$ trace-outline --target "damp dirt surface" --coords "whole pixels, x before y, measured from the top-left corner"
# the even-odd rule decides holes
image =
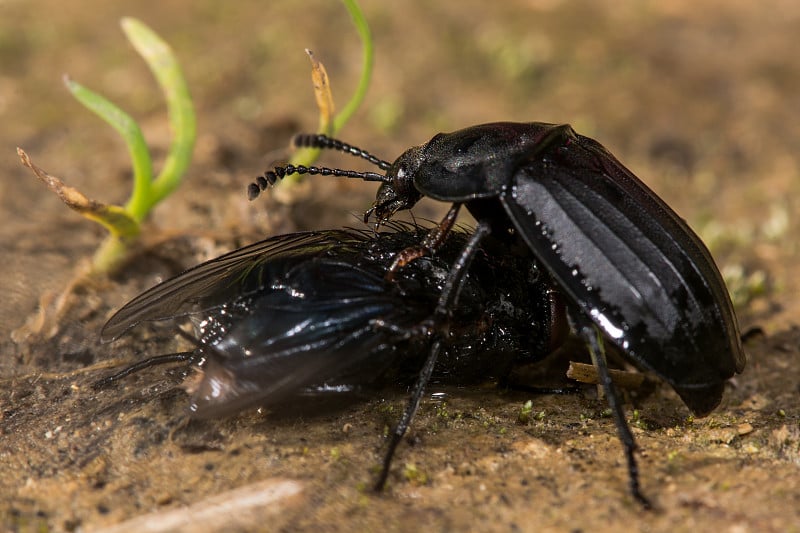
[[[729,383],[721,406],[706,418],[694,418],[667,386],[629,393],[626,413],[637,441],[642,490],[656,505],[648,512],[629,496],[624,455],[606,405],[590,387],[579,394],[538,394],[485,387],[429,387],[412,427],[398,449],[384,493],[369,491],[386,447],[385,434],[404,408],[405,391],[391,390],[348,405],[307,404],[302,411],[250,411],[222,420],[187,420],[183,367],[154,367],[97,392],[90,384],[123,364],[185,348],[168,328],[141,327],[114,344],[99,344],[98,331],[111,314],[136,294],[191,265],[267,236],[300,230],[361,225],[356,215],[370,205],[376,185],[321,178],[247,202],[245,187],[257,174],[286,157],[289,136],[318,125],[304,48],[311,48],[327,68],[340,107],[354,86],[360,69],[360,45],[344,8],[336,1],[283,2],[37,3],[0,0],[0,199],[3,264],[0,292],[0,529],[11,531],[176,531],[416,531],[797,531],[800,527],[800,335],[797,275],[800,117],[800,3],[778,0],[762,4],[746,1],[573,2],[560,0],[362,3],[375,38],[375,76],[366,101],[340,136],[389,160],[440,132],[496,120],[566,122],[604,144],[683,216],[708,244],[731,286],[746,342],[747,369]],[[171,44],[182,64],[198,111],[198,143],[185,184],[154,211],[145,228],[145,246],[115,277],[77,288],[65,303],[67,312],[55,322],[44,315],[103,238],[102,230],[62,206],[18,160],[15,147],[22,146],[37,164],[99,201],[124,203],[131,178],[126,150],[114,132],[74,101],[60,82],[63,73],[111,98],[139,120],[159,168],[171,139],[163,101],[148,71],[117,26],[122,15],[140,17]],[[423,201],[415,215],[433,220],[445,211],[442,205]],[[362,162],[326,154],[324,164],[367,170]],[[519,417],[529,399],[532,415]]]

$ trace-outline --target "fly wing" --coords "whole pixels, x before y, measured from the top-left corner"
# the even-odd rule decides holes
[[[332,246],[365,238],[359,232],[328,231],[324,232],[308,232],[277,236],[239,249],[191,268],[182,273],[151,288],[129,302],[110,318],[101,331],[101,341],[106,342],[113,341],[141,322],[165,320],[208,311],[249,293],[258,291],[262,286],[271,282],[269,276],[280,272],[281,259],[289,259],[321,253]],[[259,271],[259,267],[267,263],[272,264],[273,268]],[[255,271],[261,275],[249,275]],[[291,261],[284,265],[290,267]]]
[[[745,361],[736,321],[726,288],[708,250],[681,218],[599,144],[583,136],[547,157],[526,164],[516,174],[510,190],[500,198],[512,222],[535,255],[551,271],[558,284],[593,322],[639,364],[671,383],[690,408],[698,414],[709,412],[719,401],[725,381],[743,369]]]
[[[347,262],[323,258],[315,258],[295,265],[278,286],[268,288],[251,297],[246,314],[238,316],[231,328],[207,351],[208,361],[202,370],[202,378],[193,395],[190,409],[197,416],[203,418],[229,415],[250,406],[269,405],[289,399],[310,388],[326,385],[355,386],[373,382],[410,344],[374,326],[374,320],[380,319],[403,328],[418,323],[433,311],[436,299],[420,292],[399,291],[393,283],[384,280],[382,272],[372,272]]]

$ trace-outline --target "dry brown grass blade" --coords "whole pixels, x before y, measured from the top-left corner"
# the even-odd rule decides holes
[[[305,51],[310,59],[312,66],[312,83],[314,88],[315,96],[320,116],[319,132],[329,135],[333,133],[333,119],[335,111],[335,107],[328,75],[324,65],[318,61],[311,50],[307,49]]]
[[[121,207],[109,205],[90,199],[77,189],[67,185],[60,179],[50,174],[40,167],[34,164],[26,152],[18,147],[17,152],[23,165],[30,169],[39,179],[69,207],[83,216],[104,226],[114,235],[120,237],[130,237],[139,233],[139,225]]]

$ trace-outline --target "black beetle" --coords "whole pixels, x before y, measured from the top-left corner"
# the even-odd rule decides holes
[[[427,143],[407,150],[393,164],[381,160],[364,151],[323,135],[301,135],[295,138],[296,145],[340,150],[369,160],[387,173],[363,173],[316,167],[279,167],[258,178],[248,189],[250,199],[288,173],[303,173],[344,176],[382,182],[375,203],[364,216],[375,215],[378,225],[390,219],[396,211],[410,208],[423,196],[454,204],[446,218],[422,243],[401,253],[391,268],[392,273],[422,255],[435,251],[444,241],[461,204],[465,204],[480,226],[489,226],[492,237],[508,243],[508,251],[521,245],[548,271],[571,304],[571,318],[597,360],[602,358],[602,339],[614,343],[633,364],[653,372],[670,384],[696,416],[705,416],[720,403],[726,381],[744,368],[746,360],[732,304],[721,276],[704,244],[679,216],[599,143],[574,131],[570,126],[539,123],[492,123],[436,135]],[[628,459],[633,494],[647,504],[638,487],[632,437],[612,391],[608,396]]]
[[[376,488],[384,485],[394,450],[409,425],[436,363],[436,380],[460,384],[506,378],[515,364],[540,360],[562,343],[569,329],[564,308],[548,274],[532,262],[513,256],[473,250],[482,235],[456,231],[435,257],[420,258],[389,281],[384,274],[398,252],[420,241],[428,230],[407,224],[391,223],[392,231],[377,235],[365,230],[334,230],[281,235],[232,252],[199,265],[148,290],[121,308],[103,327],[100,340],[110,343],[141,322],[190,319],[194,324],[196,350],[147,359],[101,381],[98,387],[153,364],[188,359],[198,367],[201,376],[194,382],[189,410],[194,417],[204,418],[230,415],[250,406],[273,406],[300,396],[340,394],[392,383],[415,383],[409,404],[393,435]]]

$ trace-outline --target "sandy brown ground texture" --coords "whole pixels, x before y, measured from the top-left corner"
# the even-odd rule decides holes
[[[387,159],[441,131],[497,120],[569,122],[580,132],[598,139],[669,202],[705,239],[732,288],[743,331],[757,326],[764,332],[747,341],[748,367],[728,386],[722,405],[706,419],[693,419],[674,393],[662,385],[625,407],[640,449],[641,482],[657,508],[646,512],[628,495],[623,453],[604,402],[587,395],[540,395],[482,389],[448,390],[445,402],[427,396],[408,436],[400,446],[384,495],[367,491],[385,447],[384,433],[405,405],[402,390],[332,412],[280,417],[248,412],[225,420],[187,423],[180,378],[163,367],[140,373],[109,390],[94,392],[89,385],[106,372],[98,364],[120,365],[179,348],[171,333],[145,328],[113,345],[99,345],[97,332],[111,313],[139,292],[190,265],[266,236],[301,229],[353,226],[374,195],[374,184],[312,179],[291,203],[270,192],[251,204],[242,192],[251,178],[284,155],[291,134],[318,125],[303,47],[311,48],[326,65],[340,106],[358,77],[360,47],[347,15],[339,2],[79,2],[1,0],[0,5],[0,188],[2,272],[0,288],[0,527],[12,531],[185,530],[460,531],[800,531],[800,336],[797,295],[800,116],[800,4],[794,1],[666,0],[633,2],[546,0],[362,3],[376,40],[375,76],[366,103],[341,135]],[[198,111],[198,145],[184,186],[153,212],[146,231],[153,242],[112,279],[80,290],[70,301],[70,311],[53,327],[28,336],[41,300],[63,289],[103,237],[101,230],[69,211],[19,163],[14,147],[21,146],[42,166],[95,199],[123,203],[129,189],[130,163],[117,135],[74,101],[59,82],[63,73],[105,94],[140,120],[159,167],[169,144],[169,131],[163,101],[149,73],[118,28],[121,16],[140,17],[171,43],[183,65]],[[415,213],[433,219],[443,206],[426,202]],[[529,399],[535,416],[521,424],[518,413]],[[353,161],[328,155],[325,164],[351,166]]]

